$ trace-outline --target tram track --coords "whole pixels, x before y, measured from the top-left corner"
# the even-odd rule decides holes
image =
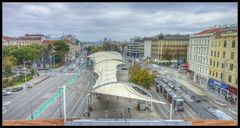
[[[163,114],[165,119],[169,119],[169,116],[167,116],[171,114],[170,113],[167,109],[165,105],[161,104],[152,103],[156,105],[157,109],[158,108],[158,110],[158,112],[162,114],[162,116]],[[151,93],[154,97],[155,98],[159,100],[163,100],[159,98],[156,93],[152,88],[150,92],[151,92]],[[159,110],[159,107],[158,107],[157,106],[160,106],[160,107],[162,111]],[[164,99],[164,100],[166,103],[169,102]]]

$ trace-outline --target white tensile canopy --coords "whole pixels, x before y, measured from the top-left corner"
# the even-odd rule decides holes
[[[140,93],[136,90],[133,87],[130,83],[125,83],[117,81],[117,75],[116,77],[117,71],[117,67],[119,64],[123,64],[121,54],[116,52],[110,51],[106,52],[99,52],[89,55],[89,58],[93,60],[94,66],[94,71],[98,74],[98,78],[91,92],[96,93],[104,94],[108,95],[117,96],[121,97],[134,99],[138,100],[142,100],[152,102],[161,103],[165,104],[165,102],[162,102],[158,100],[155,100],[148,96],[144,95]]]

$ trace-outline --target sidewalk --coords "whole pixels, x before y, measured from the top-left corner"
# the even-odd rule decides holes
[[[179,80],[184,83],[183,85],[187,87],[189,89],[197,94],[197,90],[198,90],[203,93],[203,95],[207,96],[208,101],[207,99],[206,103],[207,102],[211,105],[212,105],[218,109],[220,110],[224,110],[227,113],[229,113],[229,109],[232,108],[234,108],[239,109],[235,107],[237,106],[235,105],[234,105],[228,101],[226,101],[227,103],[227,107],[222,107],[214,103],[215,99],[225,101],[225,99],[224,98],[213,93],[208,91],[207,88],[205,88],[194,82],[189,78],[188,78],[187,74],[183,73],[180,74],[178,71],[179,70],[173,70],[175,69],[168,68],[169,71],[170,69],[172,73],[176,73],[174,75],[178,77]],[[235,115],[234,118],[236,118]]]

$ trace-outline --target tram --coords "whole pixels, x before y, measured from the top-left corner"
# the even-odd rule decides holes
[[[156,88],[157,92],[162,94],[168,101],[171,104],[173,104],[174,110],[177,111],[184,111],[183,104],[184,100],[181,96],[177,96],[176,93],[176,87],[170,82],[167,84],[161,80],[157,79],[156,80]],[[166,78],[165,81],[167,81]]]

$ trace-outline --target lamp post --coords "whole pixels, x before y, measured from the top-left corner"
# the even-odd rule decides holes
[[[33,121],[34,117],[33,119],[33,114],[32,101],[32,97],[31,99],[31,118]]]
[[[24,69],[23,67],[25,78],[25,83],[26,81],[26,72],[25,61],[23,60],[24,65]]]
[[[64,123],[66,123],[66,97],[65,96],[66,86],[64,84],[63,89],[63,95],[64,109]]]
[[[59,97],[59,103],[60,113],[60,117],[62,117],[61,110],[61,97]],[[60,94],[60,89],[61,89],[59,86],[59,92]]]

